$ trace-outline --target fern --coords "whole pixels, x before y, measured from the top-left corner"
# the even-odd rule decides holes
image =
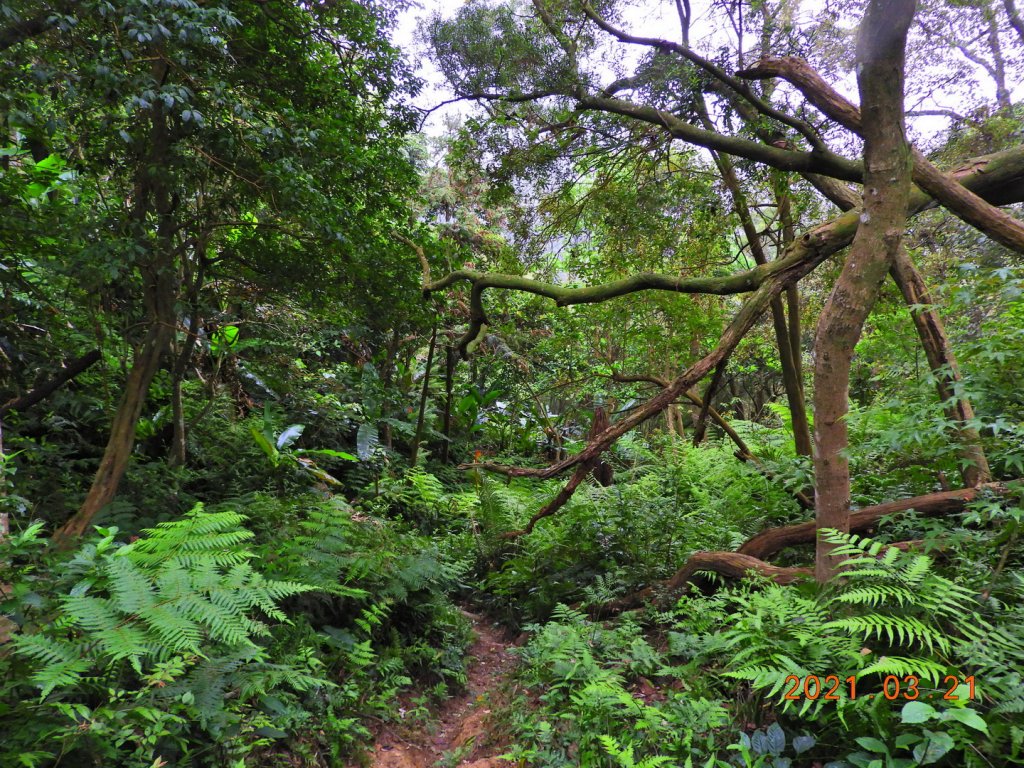
[[[858,677],[865,677],[871,675],[877,675],[882,677],[893,675],[901,679],[907,676],[914,676],[922,680],[927,680],[937,686],[941,678],[948,674],[948,665],[922,656],[906,657],[885,655],[867,666],[859,672]]]
[[[241,547],[253,535],[240,527],[243,516],[229,512],[208,513],[199,504],[180,520],[160,524],[132,544],[119,548],[95,547],[94,571],[59,602],[63,618],[43,632],[18,636],[14,642],[19,653],[41,664],[34,677],[44,698],[57,688],[74,685],[87,670],[127,661],[136,672],[179,654],[206,655],[212,643],[233,649],[256,648],[254,639],[269,632],[261,617],[285,621],[277,602],[313,588],[300,582],[267,580],[247,562],[252,555]]]
[[[781,698],[786,676],[828,675],[867,677],[913,675],[936,684],[955,668],[951,658],[966,643],[984,640],[989,646],[1013,644],[1014,638],[1002,635],[980,616],[972,592],[935,572],[931,557],[903,552],[873,539],[831,531],[824,534],[826,540],[835,545],[834,554],[846,557],[841,577],[815,598],[804,597],[793,589],[768,585],[759,593],[746,588],[734,591],[731,596],[737,607],[730,626],[721,634],[722,647],[732,653],[724,677],[746,680],[770,697]],[[822,702],[802,701],[802,713],[821,711]],[[799,706],[801,702],[784,700],[783,709]]]
[[[888,655],[888,662],[877,661],[860,672],[861,676],[875,673],[896,674],[899,669],[919,670],[922,677],[934,678],[943,667],[922,654],[950,656],[955,642],[974,634],[991,632],[991,625],[978,616],[973,594],[967,589],[935,572],[932,559],[925,555],[907,553],[864,537],[831,531],[823,533],[826,540],[837,545],[833,553],[849,557],[843,564],[842,578],[826,596],[839,605],[871,612],[837,618],[823,626],[824,631],[840,631],[867,641],[887,642],[891,649],[916,652],[915,656]],[[955,634],[949,630],[953,627],[958,628]],[[917,667],[910,662],[917,658]]]

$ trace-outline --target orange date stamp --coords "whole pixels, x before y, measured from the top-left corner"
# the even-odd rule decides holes
[[[941,699],[952,701],[975,699],[975,679],[974,675],[962,677],[947,675],[942,682],[942,687],[935,689],[921,689],[919,677],[912,675],[903,676],[889,675],[883,679],[881,692],[867,693],[858,691],[857,678],[852,675],[843,679],[836,675],[819,676],[815,675],[802,676],[788,675],[784,682],[785,693],[782,697],[786,700],[811,700],[838,701],[843,698],[851,699],[880,697],[891,701],[900,700],[911,701],[921,699]],[[967,686],[967,697],[962,696],[961,686]]]

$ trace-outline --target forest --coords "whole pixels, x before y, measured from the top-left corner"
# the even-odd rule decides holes
[[[879,768],[1024,766],[1024,9],[1007,0],[0,0],[0,768],[559,768]]]

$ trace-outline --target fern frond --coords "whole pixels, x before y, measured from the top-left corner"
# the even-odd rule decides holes
[[[901,678],[908,676],[915,676],[922,680],[927,680],[937,686],[948,670],[947,666],[925,658],[920,658],[889,656],[884,656],[860,671],[857,675],[858,679],[874,674],[882,676],[891,675]]]

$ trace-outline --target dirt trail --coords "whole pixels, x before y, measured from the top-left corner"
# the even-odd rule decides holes
[[[388,725],[378,735],[370,763],[371,768],[431,768],[443,760],[445,768],[507,768],[510,764],[497,758],[505,745],[490,733],[488,720],[500,686],[516,660],[510,651],[511,642],[485,618],[469,612],[464,612],[472,624],[476,640],[467,650],[467,687],[464,693],[444,702],[431,722],[413,727]]]

